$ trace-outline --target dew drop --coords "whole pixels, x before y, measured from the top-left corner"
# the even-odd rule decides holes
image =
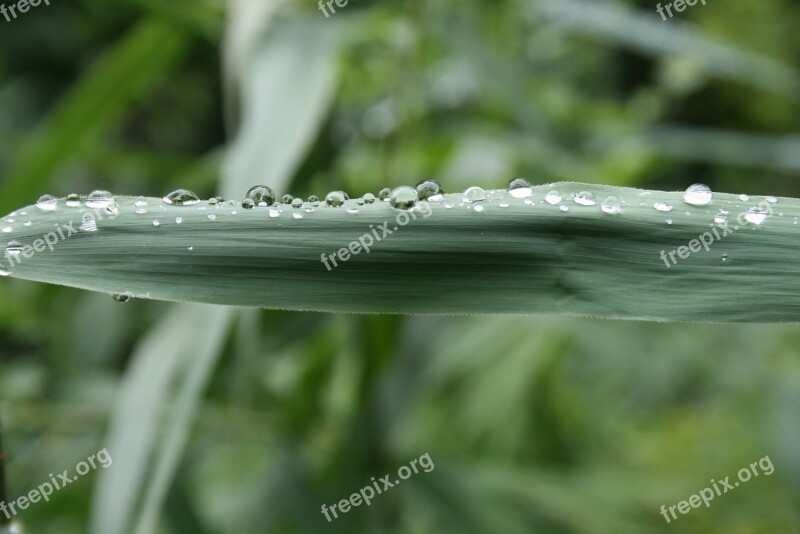
[[[668,224],[666,225],[672,225],[673,223],[672,219],[670,218],[668,218],[664,221]]]
[[[710,188],[703,184],[693,184],[684,192],[683,199],[685,203],[695,206],[703,206],[707,205],[711,202],[713,194]]]
[[[175,222],[175,223],[179,225],[183,223],[183,219],[180,217],[176,217]]]
[[[255,202],[253,199],[247,198],[242,201],[242,207],[245,209],[253,209],[255,206]]]
[[[294,212],[293,214],[293,218],[296,219],[301,219],[303,218],[303,214],[298,212]]]
[[[500,208],[508,208],[509,206],[510,205],[506,202],[501,202],[498,204]]]
[[[194,193],[186,189],[177,189],[167,195],[162,199],[164,203],[177,206],[187,206],[194,205],[200,202],[199,197]]]
[[[297,197],[295,198],[294,198],[291,204],[293,208],[301,208],[304,203],[302,199],[303,198]]]
[[[154,220],[153,219],[152,224],[154,227],[158,227],[160,226],[160,222],[158,220]]]
[[[584,206],[592,206],[596,205],[596,201],[594,196],[591,192],[587,191],[582,191],[575,195],[573,199],[575,203]]]
[[[359,209],[355,207],[350,207],[352,208],[347,208],[346,212],[349,214],[355,214],[359,213]]]
[[[283,204],[291,204],[292,200],[293,200],[293,196],[289,194],[286,194],[281,197],[280,202]]]
[[[454,207],[454,204],[447,202],[443,204],[443,207],[446,209],[450,209]]]
[[[434,180],[424,180],[417,183],[416,189],[419,200],[429,200],[435,202],[441,200],[444,192],[440,184]]]
[[[371,204],[375,202],[376,200],[376,196],[371,193],[368,193],[364,194],[363,199],[366,204]]]
[[[11,275],[10,271],[7,270],[0,266],[0,277],[7,277]]]
[[[545,197],[546,202],[551,205],[555,205],[561,202],[563,199],[562,195],[556,190],[550,190]]]
[[[727,254],[723,254],[721,259],[722,263],[726,264],[729,263],[729,257]]]
[[[777,197],[773,196],[766,196],[764,197],[766,201],[772,204],[777,203],[778,201]]]
[[[96,232],[98,229],[96,221],[93,217],[87,217],[83,219],[83,220],[80,226],[79,225],[79,230],[85,232]]]
[[[189,246],[188,249],[189,251],[193,251],[194,249],[194,247],[193,246]]]
[[[69,194],[66,198],[66,206],[69,207],[79,207],[80,205],[80,197],[78,194],[72,193],[74,194]]]
[[[269,212],[269,217],[272,218],[276,218],[280,216],[280,211],[276,209],[270,209]]]
[[[390,205],[396,209],[410,210],[414,207],[418,200],[418,194],[416,189],[408,186],[400,186],[392,190],[389,199]]]
[[[143,197],[138,197],[136,201],[134,203],[134,207],[139,208],[144,208],[148,206],[147,200]]]
[[[343,205],[345,201],[349,199],[348,195],[342,191],[330,191],[326,196],[325,201],[328,206],[333,207],[339,207]]]
[[[604,199],[601,205],[601,209],[604,213],[613,214],[617,214],[621,212],[621,201],[618,197],[614,195],[610,195]]]
[[[767,216],[767,212],[763,209],[758,207],[750,207],[746,212],[744,217],[746,221],[753,224],[758,225],[762,224],[765,220]]]
[[[22,244],[18,241],[10,241],[7,245],[5,249],[5,254],[8,256],[17,257],[22,251]]]
[[[473,207],[473,210],[477,213],[482,213],[484,210],[484,206],[479,204]]]
[[[276,196],[274,191],[270,187],[262,185],[258,185],[249,189],[245,196],[248,198],[253,200],[256,206],[263,207],[269,206],[275,203]]]
[[[469,203],[478,202],[486,200],[487,196],[485,190],[478,186],[474,186],[469,188],[464,192],[463,197],[463,201]]]
[[[516,178],[511,181],[508,186],[508,194],[515,198],[526,198],[532,195],[532,188],[529,182],[525,178]]]
[[[210,214],[206,217],[208,217],[208,220],[212,221],[216,221],[217,218],[215,214]]]
[[[727,220],[729,211],[722,209],[715,215],[714,219],[714,223],[719,224],[724,224]]]
[[[568,212],[569,211],[569,207],[565,205],[560,205],[562,206],[559,206],[560,211],[564,212]]]
[[[90,208],[104,208],[108,206],[114,199],[112,194],[105,190],[96,190],[88,195],[85,205]]]
[[[742,201],[745,202],[749,201],[749,196],[745,194],[741,194],[737,197]]]
[[[127,293],[122,293],[124,294],[116,294],[112,295],[113,300],[118,303],[126,303],[131,299],[131,295]]]
[[[654,203],[653,206],[654,209],[660,212],[669,212],[673,210],[673,206],[670,204],[666,202],[659,201]]]
[[[319,202],[319,197],[316,195],[310,195],[307,200],[310,204],[311,203]]]
[[[54,211],[57,207],[57,199],[51,195],[42,195],[35,204],[37,208],[43,211]]]
[[[389,198],[392,192],[392,188],[385,187],[380,190],[378,194],[378,198],[382,201],[388,201]]]
[[[13,227],[9,226],[5,226],[2,228],[2,232],[5,233],[12,233],[13,231]]]

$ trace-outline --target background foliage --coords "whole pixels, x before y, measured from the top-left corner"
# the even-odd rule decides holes
[[[629,323],[566,318],[341,316],[171,305],[140,300],[121,305],[101,295],[4,279],[0,282],[0,395],[11,499],[106,446],[115,462],[23,513],[29,532],[437,532],[791,532],[800,530],[800,331],[794,326]],[[343,188],[355,195],[434,176],[451,192],[473,185],[499,187],[518,174],[538,183],[563,179],[677,190],[698,181],[727,192],[800,196],[798,116],[800,6],[788,0],[748,0],[694,7],[663,23],[651,2],[570,0],[354,1],[327,20],[309,1],[223,0],[71,0],[33,9],[12,23],[0,22],[0,212],[29,204],[45,191],[59,196],[101,188],[124,194],[160,196],[176,187],[239,198],[253,182],[302,196]],[[428,451],[437,466],[329,525],[319,510]],[[667,526],[658,512],[767,454],[776,473],[760,477]],[[766,298],[741,300],[741,307],[771,306]]]

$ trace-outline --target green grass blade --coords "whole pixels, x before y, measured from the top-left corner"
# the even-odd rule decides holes
[[[681,193],[570,183],[535,186],[531,199],[515,199],[501,191],[489,192],[490,198],[477,204],[463,203],[461,195],[445,195],[443,202],[418,205],[415,219],[402,224],[408,215],[383,202],[358,206],[354,200],[339,208],[320,205],[310,211],[285,205],[245,210],[237,203],[215,208],[203,203],[178,208],[150,198],[147,215],[134,213],[133,198],[118,197],[119,214],[97,222],[97,231],[82,231],[58,243],[52,250],[32,254],[10,269],[14,277],[111,293],[128,293],[141,298],[298,310],[382,313],[443,313],[564,314],[627,319],[739,322],[794,322],[800,315],[798,224],[800,199],[780,198],[775,205],[758,196],[744,201],[734,195],[717,193],[708,206],[685,205]],[[57,211],[43,212],[32,206],[15,215],[11,233],[2,234],[0,246],[13,239],[28,247],[56,225],[79,224],[85,208],[66,208],[62,203]],[[334,254],[366,235],[374,236],[370,253],[361,252],[327,270],[320,255]],[[718,235],[708,248],[671,263],[667,255],[704,234],[712,236],[715,227]],[[756,205],[769,212],[761,225],[744,221],[745,210]],[[622,200],[622,213],[606,214],[599,204],[610,194]],[[591,206],[579,205],[570,197],[584,190],[592,192],[599,202]],[[713,223],[720,209],[729,210],[729,235]],[[565,196],[560,205],[550,205],[542,199],[553,188]],[[656,211],[654,202],[666,202],[675,207],[671,212]],[[392,235],[382,235],[384,224]]]

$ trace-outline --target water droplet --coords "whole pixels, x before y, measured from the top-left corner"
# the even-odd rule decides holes
[[[143,208],[139,208],[135,210],[136,215],[137,214],[145,214],[148,212]]]
[[[138,197],[136,201],[134,202],[134,206],[138,208],[142,208],[147,207],[148,204],[146,199],[143,197]]]
[[[673,206],[670,204],[666,202],[659,201],[654,203],[653,206],[654,209],[661,212],[669,212],[673,210]]]
[[[400,186],[392,190],[389,199],[390,205],[396,209],[410,210],[414,207],[418,200],[418,194],[416,189],[408,186]]]
[[[66,198],[66,206],[69,207],[79,207],[80,205],[80,197],[78,194],[72,193],[74,194],[69,194]]]
[[[382,201],[388,201],[392,191],[392,189],[385,187],[380,190],[378,194],[378,198]]]
[[[484,210],[484,206],[479,204],[473,207],[473,210],[477,213],[482,213]]]
[[[217,218],[215,214],[210,214],[206,217],[208,217],[208,220],[212,221],[216,221]]]
[[[416,189],[419,200],[427,200],[436,201],[441,199],[444,192],[440,184],[434,180],[424,180],[417,183]]]
[[[515,198],[526,198],[532,195],[532,188],[529,182],[524,178],[519,177],[513,180],[509,183],[508,188],[508,194]]]
[[[596,205],[596,201],[594,196],[591,192],[587,191],[581,191],[575,195],[573,199],[575,203],[584,206],[592,206]]]
[[[253,209],[255,206],[255,202],[253,199],[247,198],[242,201],[242,207],[245,209]]]
[[[683,199],[685,203],[695,206],[705,206],[711,202],[713,194],[710,188],[703,184],[693,184],[684,192]]]
[[[359,213],[359,209],[354,207],[350,207],[352,208],[347,208],[346,212],[349,214],[355,214]]]
[[[330,191],[326,196],[325,201],[328,206],[333,207],[339,207],[343,205],[345,201],[349,199],[348,195],[342,191]]]
[[[376,196],[371,193],[368,193],[364,194],[363,199],[366,204],[371,204],[375,202],[376,200]]]
[[[263,207],[269,206],[275,203],[276,196],[274,191],[270,187],[262,185],[258,185],[249,189],[246,194],[246,198],[252,199],[256,205],[256,206]],[[291,202],[291,197],[288,201]],[[290,196],[289,194],[284,196]]]
[[[506,202],[501,202],[498,204],[500,208],[508,208],[509,206],[510,205]]]
[[[464,192],[463,197],[463,201],[469,203],[482,201],[486,200],[487,196],[485,190],[480,187],[474,186],[469,188]]]
[[[107,207],[106,205],[105,211],[108,215],[112,216],[116,216],[118,214],[119,210],[118,204],[115,202],[111,202]]]
[[[310,203],[319,202],[319,197],[316,195],[310,195],[307,201]]]
[[[153,219],[152,224],[154,227],[158,227],[160,226],[160,222],[158,220],[154,220]]]
[[[176,217],[175,222],[175,223],[179,225],[182,224],[183,220],[181,217]]]
[[[528,198],[523,201],[525,205],[533,205],[534,203],[534,201],[533,200]]]
[[[131,295],[128,293],[125,293],[121,294],[116,294],[112,295],[113,300],[118,303],[125,303],[129,301],[131,299]]]
[[[621,212],[621,201],[618,197],[614,195],[610,195],[604,199],[601,205],[601,209],[604,213],[613,214],[617,214]]]
[[[766,196],[764,197],[766,201],[772,204],[777,203],[778,201],[777,197],[773,196]]]
[[[298,212],[294,212],[293,214],[293,218],[296,219],[301,219],[303,218],[303,214]]]
[[[563,199],[562,195],[556,190],[550,190],[545,197],[546,202],[551,205],[555,205],[561,202]]]
[[[2,228],[2,232],[5,233],[11,233],[13,232],[13,228],[10,226],[5,226]]]
[[[568,212],[569,211],[569,207],[565,205],[560,205],[562,206],[559,206],[560,211],[564,212]]]
[[[302,199],[303,198],[297,197],[295,198],[294,198],[291,204],[293,208],[301,208],[304,203]]]
[[[167,195],[162,199],[164,203],[171,205],[182,206],[187,206],[194,205],[200,202],[199,197],[191,191],[184,189],[177,189]]]
[[[193,246],[189,246],[188,249],[189,251],[193,251],[194,249],[194,247]]]
[[[729,257],[727,254],[723,254],[721,259],[722,263],[726,263],[726,265],[729,261]]]
[[[276,209],[270,209],[269,212],[269,217],[272,218],[276,218],[280,216],[280,211]]]
[[[749,201],[749,196],[745,194],[741,194],[737,197],[742,201],[745,202]]]
[[[767,216],[767,212],[763,209],[758,207],[751,207],[746,211],[745,216],[746,221],[753,224],[758,225],[762,224],[765,220]]]
[[[7,245],[4,253],[8,256],[18,256],[22,251],[22,244],[18,241],[10,241]]]
[[[110,192],[103,190],[96,190],[88,195],[85,205],[90,208],[105,208],[114,200],[113,196]]]
[[[31,221],[25,221],[22,226],[29,227],[33,224],[32,223]]]
[[[96,221],[93,217],[85,217],[82,221],[81,225],[79,226],[79,230],[86,232],[96,232],[98,229]]]
[[[450,209],[454,207],[454,204],[447,202],[443,204],[443,207],[446,209]]]
[[[54,211],[57,207],[57,199],[50,195],[42,195],[36,203],[36,207],[43,211]]]
[[[11,275],[10,271],[7,270],[0,266],[0,277],[7,277]]]
[[[719,224],[724,224],[727,220],[729,211],[722,209],[715,215],[714,219],[714,223]]]
[[[666,225],[672,225],[673,223],[672,219],[670,218],[668,218],[664,221],[668,224]]]

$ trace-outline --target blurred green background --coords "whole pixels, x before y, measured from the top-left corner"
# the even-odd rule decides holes
[[[20,515],[27,533],[413,533],[800,532],[800,331],[797,326],[632,323],[556,317],[427,317],[349,316],[172,305],[144,300],[118,304],[108,296],[0,278],[0,405],[10,500],[105,447],[115,461]],[[650,1],[528,0],[351,0],[327,19],[312,0],[52,0],[0,26],[0,212],[8,213],[48,193],[59,196],[101,188],[120,194],[161,196],[177,187],[239,199],[256,182],[302,197],[342,188],[352,195],[435,177],[449,193],[474,185],[500,187],[519,174],[536,183],[567,180],[679,190],[696,181],[726,192],[800,197],[800,32],[800,3],[788,0],[707,1],[663,22]],[[436,466],[328,524],[320,510],[427,452]],[[765,456],[775,464],[772,476],[760,476],[667,525],[659,512]],[[743,307],[771,306],[766,298],[740,301]]]

